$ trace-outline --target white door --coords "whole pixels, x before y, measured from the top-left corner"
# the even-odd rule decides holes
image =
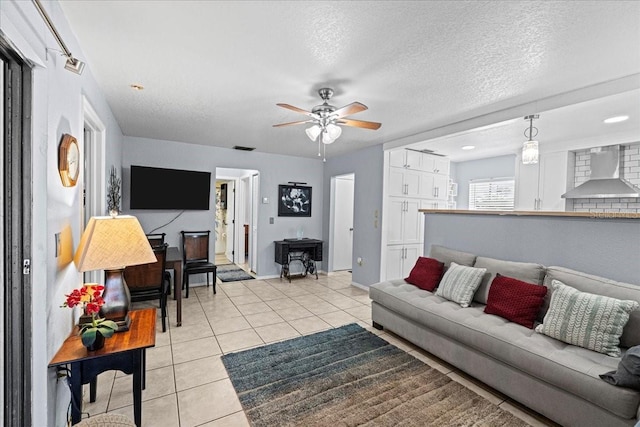
[[[389,195],[394,196],[402,196],[406,195],[405,178],[404,179],[405,171],[406,170],[402,169],[393,167],[389,169],[389,178],[388,183]]]
[[[234,254],[234,246],[235,234],[234,230],[235,226],[235,205],[236,201],[235,192],[235,185],[234,181],[227,181],[227,199],[226,222],[226,246],[225,255],[231,262],[235,263]]]
[[[350,270],[352,266],[353,226],[354,198],[354,174],[344,176],[334,177],[334,192],[333,205],[334,217],[333,240],[333,271],[346,270]]]

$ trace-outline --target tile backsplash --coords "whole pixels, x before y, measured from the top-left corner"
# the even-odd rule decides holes
[[[640,198],[605,198],[587,199],[573,199],[573,210],[579,212],[621,212],[640,213]],[[627,181],[640,188],[640,143],[621,145],[622,153],[621,176]],[[590,169],[590,150],[575,151],[575,160],[574,183],[576,187],[589,179]]]

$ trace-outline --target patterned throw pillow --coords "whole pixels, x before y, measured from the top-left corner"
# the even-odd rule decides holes
[[[486,271],[486,268],[477,268],[458,265],[454,262],[451,262],[450,266],[444,275],[436,292],[436,295],[457,303],[464,307],[468,307],[472,299],[475,292],[479,286]]]
[[[433,291],[438,285],[442,276],[444,268],[444,263],[432,258],[424,257],[419,257],[415,265],[411,271],[409,277],[405,278],[405,281],[427,291]]]
[[[547,292],[547,288],[542,285],[536,285],[513,278],[497,274],[496,278],[493,280],[489,289],[487,304],[484,311],[485,313],[497,315],[506,319],[524,326],[532,330],[538,313],[544,302],[544,298]]]
[[[553,291],[549,308],[542,324],[536,327],[535,331],[567,343],[585,348],[614,357],[620,357],[619,340],[631,312],[640,306],[639,302],[628,300],[621,300],[613,298],[579,291],[556,280],[552,280],[552,287]]]

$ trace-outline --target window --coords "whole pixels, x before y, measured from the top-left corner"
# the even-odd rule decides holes
[[[514,210],[514,196],[515,180],[512,178],[496,178],[498,179],[478,180],[471,181],[469,185],[469,210],[496,210],[501,211]]]

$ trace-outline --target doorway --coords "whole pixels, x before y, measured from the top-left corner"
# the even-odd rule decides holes
[[[355,174],[347,174],[338,176],[332,177],[331,188],[331,213],[330,220],[332,233],[330,237],[331,243],[331,271],[338,271],[351,270],[353,263],[353,238],[354,194]]]
[[[82,222],[80,227],[81,233],[92,216],[106,215],[106,175],[104,158],[106,146],[105,141],[106,129],[96,112],[87,99],[83,96],[83,109],[84,123],[83,142],[80,150],[84,160],[81,178],[83,201],[80,205],[82,211],[80,217]],[[100,271],[84,272],[84,282],[101,282],[101,277]]]
[[[247,271],[255,272],[257,261],[257,246],[256,241],[257,235],[258,181],[259,173],[255,170],[224,168],[216,168],[216,198],[215,241],[216,264],[235,264]]]

